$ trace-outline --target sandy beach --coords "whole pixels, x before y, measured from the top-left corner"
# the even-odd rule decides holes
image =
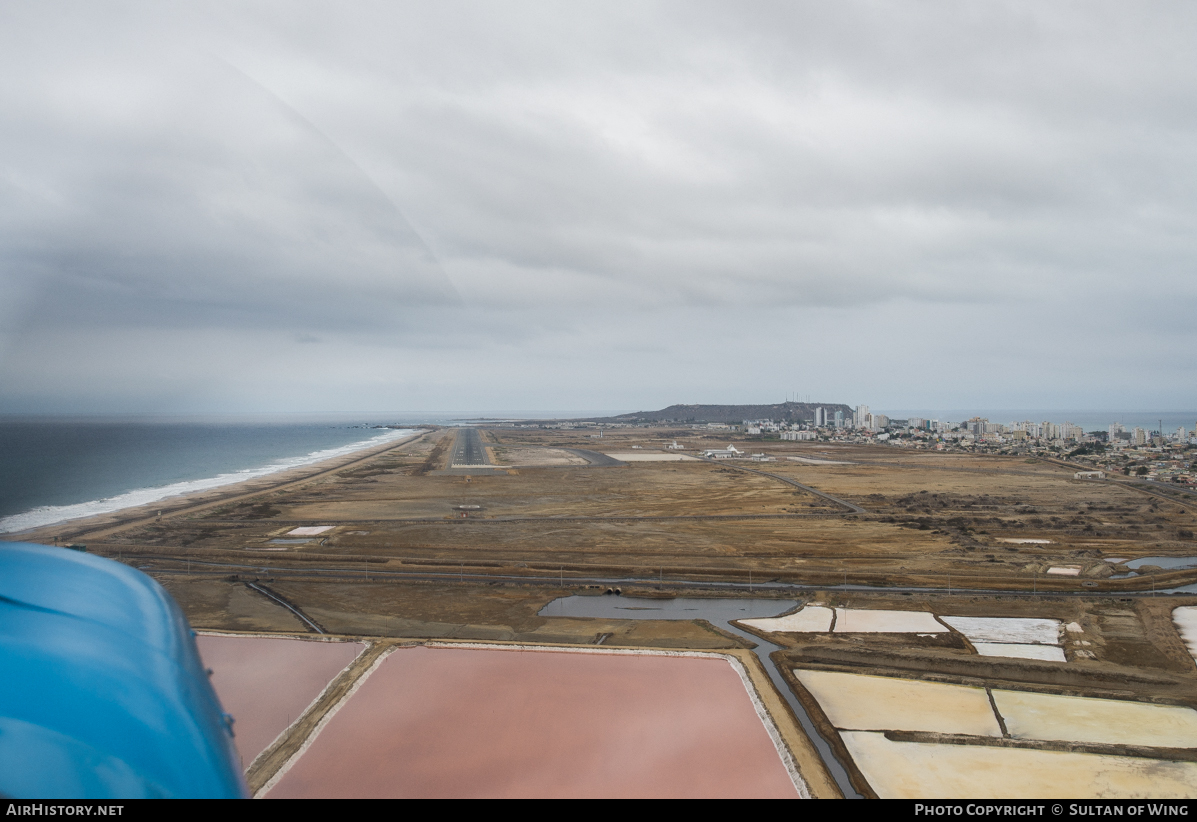
[[[214,488],[176,496],[103,514],[64,521],[23,531],[0,535],[2,540],[57,544],[78,543],[90,539],[106,538],[124,529],[157,520],[167,520],[270,491],[281,490],[308,482],[316,481],[332,473],[372,459],[380,454],[411,443],[427,434],[427,430],[417,430],[410,435],[325,460]]]

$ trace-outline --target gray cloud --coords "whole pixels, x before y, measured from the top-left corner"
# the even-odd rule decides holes
[[[677,400],[752,399],[807,388],[831,400],[895,405],[1092,403],[1192,405],[1197,201],[1197,58],[1191,49],[1197,13],[1183,3],[1105,4],[648,3],[423,3],[7,6],[0,15],[0,408],[326,410],[648,406]]]

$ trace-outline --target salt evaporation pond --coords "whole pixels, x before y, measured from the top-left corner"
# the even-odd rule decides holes
[[[1038,618],[982,617],[942,616],[942,620],[975,643],[1004,643],[1058,645],[1061,624],[1060,620]]]
[[[823,606],[807,606],[794,613],[781,617],[738,620],[741,624],[754,629],[770,633],[781,632],[799,633],[820,632],[830,632],[835,611]]]
[[[1194,659],[1197,660],[1197,607],[1191,606],[1182,606],[1173,610],[1173,620]]]
[[[1158,747],[1197,748],[1197,711],[1183,706],[1150,704],[1125,700],[1114,700],[992,689],[994,704],[1003,717],[1011,737],[1018,738]]]
[[[822,707],[829,720],[836,728],[854,730],[902,730],[998,737],[1003,733],[994,715],[985,689],[971,686],[859,674],[797,669],[793,673]]]
[[[794,613],[781,617],[761,619],[738,619],[742,625],[768,632],[824,632],[833,630],[837,633],[941,633],[947,630],[930,612],[867,609],[831,608],[819,605],[805,607]]]
[[[353,642],[327,642],[271,637],[200,634],[196,640],[204,664],[213,671],[212,684],[225,710],[235,718],[235,745],[246,767],[304,712],[332,680],[364,650],[364,644]]]
[[[1182,569],[1197,568],[1197,557],[1193,556],[1185,557],[1171,557],[1153,556],[1136,559],[1125,563],[1127,567],[1136,570],[1145,565],[1153,565],[1163,569]]]
[[[835,633],[938,633],[949,631],[929,612],[870,609],[853,609],[836,607]]]
[[[533,650],[417,646],[395,650],[377,666],[266,793],[269,798],[442,797],[795,797],[799,795],[738,673],[726,658],[625,652]]]
[[[979,655],[983,656],[1030,659],[1046,661],[1067,662],[1067,658],[1062,648],[1058,646],[1035,644],[991,643],[973,642],[974,647]]]
[[[867,780],[881,798],[916,799],[950,799],[1009,798],[1013,799],[1122,798],[1154,799],[1191,798],[1197,779],[1197,763],[1057,751],[904,742],[890,740],[881,732],[844,731],[842,739]]]
[[[766,671],[777,692],[787,703],[815,748],[832,778],[846,797],[861,798],[850,782],[846,769],[793,693],[770,655],[781,647],[746,631],[737,624],[745,621],[774,617],[797,607],[797,601],[760,598],[704,598],[682,597],[664,599],[615,596],[574,596],[558,598],[542,608],[538,615],[548,617],[663,620],[685,620],[702,619],[755,644],[753,652]]]

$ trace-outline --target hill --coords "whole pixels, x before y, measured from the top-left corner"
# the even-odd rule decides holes
[[[813,421],[815,409],[821,407],[827,410],[828,416],[832,416],[837,411],[842,411],[846,420],[851,420],[852,410],[848,405],[840,403],[821,403],[785,402],[778,404],[756,405],[673,405],[657,411],[642,411],[594,420],[600,422],[655,422],[700,423],[713,422],[738,424],[745,420],[771,419],[775,421],[791,423]]]

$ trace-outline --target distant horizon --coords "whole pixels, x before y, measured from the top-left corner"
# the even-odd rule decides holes
[[[646,407],[631,409],[504,409],[457,411],[377,411],[334,413],[301,411],[255,412],[234,411],[222,412],[50,412],[0,413],[0,422],[14,422],[22,420],[137,423],[172,422],[216,423],[223,422],[291,422],[372,425],[430,422],[456,422],[518,420],[564,420],[612,417],[641,412],[652,413],[677,405],[722,406],[747,406],[780,405],[789,402],[817,405],[867,405],[871,412],[884,414],[892,419],[925,418],[958,423],[976,416],[995,422],[1038,421],[1067,416],[1077,417],[1066,421],[1081,425],[1094,425],[1097,418],[1128,424],[1150,421],[1184,419],[1188,428],[1197,423],[1197,409],[1185,410],[1057,407],[995,407],[969,406],[950,408],[894,408],[866,403],[844,403],[797,400],[787,400],[779,402],[723,402],[669,403],[658,408]]]

